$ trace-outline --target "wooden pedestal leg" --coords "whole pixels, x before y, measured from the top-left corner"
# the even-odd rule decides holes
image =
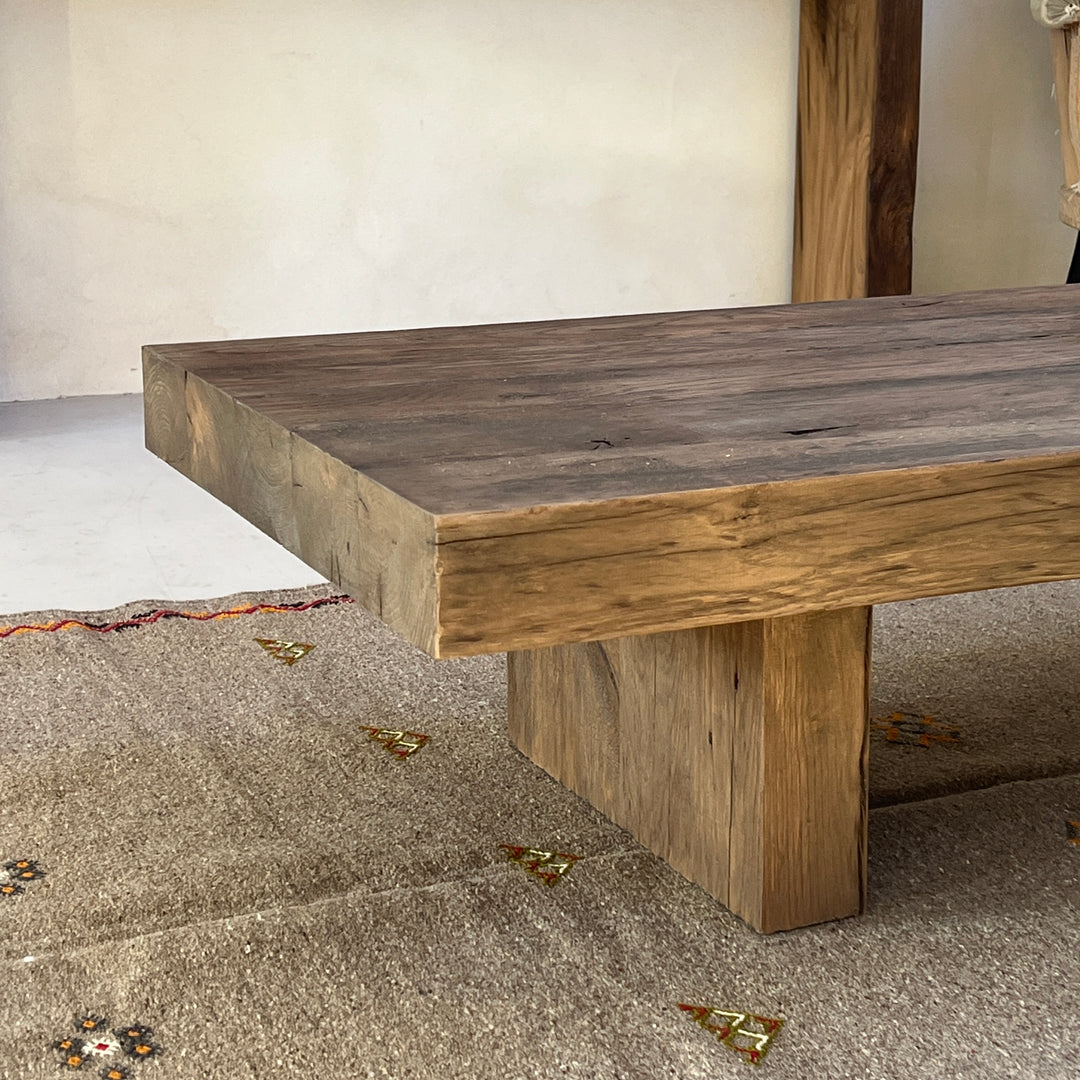
[[[509,657],[509,717],[511,737],[526,755],[763,933],[789,929],[861,913],[865,894],[867,796],[866,779],[871,608],[856,608],[510,653]]]

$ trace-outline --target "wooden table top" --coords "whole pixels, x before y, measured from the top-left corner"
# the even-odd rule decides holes
[[[495,554],[494,538],[544,533],[559,551],[531,557],[571,563],[645,546],[655,557],[701,543],[743,551],[727,559],[733,569],[764,536],[781,552],[779,534],[804,515],[832,514],[834,526],[879,552],[911,549],[911,526],[921,515],[928,531],[958,527],[949,517],[964,491],[1010,488],[1021,515],[1073,500],[1080,448],[1080,293],[1073,286],[928,297],[885,298],[810,305],[147,347],[147,420],[150,443],[164,457],[183,458],[178,435],[154,435],[177,424],[177,394],[186,393],[190,450],[220,489],[241,458],[273,473],[273,455],[295,458],[296,446],[394,496],[399,516],[414,513],[435,553],[434,606],[445,607],[458,560],[469,545],[485,545],[492,567],[507,556],[507,574],[527,573],[528,552]],[[1041,563],[1028,543],[1001,574],[915,573],[905,586],[879,569],[873,600],[1080,575],[1080,557]],[[805,607],[808,588],[786,583],[783,602],[757,595],[764,584],[755,578],[740,605],[708,601],[703,614],[642,615],[658,597],[622,602],[628,633],[781,613]],[[458,640],[452,652],[563,640],[543,617],[512,633],[481,634],[477,649]],[[863,508],[885,493],[920,504],[918,513],[895,506],[893,533],[839,511],[845,500]],[[649,527],[608,551],[613,524],[651,513]],[[834,606],[868,592],[848,593],[819,582],[817,606]],[[576,641],[618,629],[610,617],[569,632]],[[573,588],[611,589],[610,579],[585,575]],[[224,500],[251,517],[246,497],[230,489]],[[925,468],[918,487],[901,496],[897,485]],[[268,449],[250,450],[251,424],[257,425]],[[985,523],[981,535],[1005,537],[1006,525]],[[1041,469],[1048,486],[1040,497],[1032,475]],[[705,504],[716,518],[710,526],[699,521]],[[764,502],[774,503],[776,518],[762,519]],[[168,381],[183,371],[186,391]],[[962,539],[955,531],[929,548]],[[656,561],[635,571],[656,575]]]
[[[1080,451],[1080,291],[1045,289],[939,298],[906,298],[781,307],[162,346],[154,351],[423,508],[440,515],[782,481],[831,474]]]

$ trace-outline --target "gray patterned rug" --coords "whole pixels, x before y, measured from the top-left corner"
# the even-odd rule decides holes
[[[1080,1076],[1080,695],[1080,582],[891,605],[876,609],[869,908],[865,917],[762,939],[515,751],[506,739],[503,657],[433,663],[327,587],[175,604],[148,600],[106,613],[0,616],[0,926],[0,1076],[145,1078],[396,1077],[443,1078],[581,1077],[599,1080],[744,1076],[762,1049],[761,1074],[779,1078],[1070,1077]]]

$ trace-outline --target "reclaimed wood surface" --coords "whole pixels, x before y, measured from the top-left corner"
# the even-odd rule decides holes
[[[1073,286],[925,298],[888,298],[814,305],[153,347],[145,349],[148,445],[383,615],[391,626],[435,655],[458,655],[590,640],[1080,576],[1080,320]]]
[[[277,425],[215,386],[147,352],[144,356],[145,427],[147,448],[341,587],[358,602],[419,647],[437,655],[436,615],[438,608],[434,522],[432,516],[312,444]]]
[[[801,0],[793,300],[799,302],[904,294],[911,289],[912,239],[919,115],[922,0]]]
[[[869,688],[870,608],[860,608],[512,653],[508,655],[510,736],[524,753],[760,931],[768,933],[857,914],[863,909],[866,877],[866,760]]]

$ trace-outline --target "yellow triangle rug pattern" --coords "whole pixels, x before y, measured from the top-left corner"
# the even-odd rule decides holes
[[[498,848],[507,852],[509,858],[525,867],[526,871],[538,877],[550,886],[554,886],[580,857],[572,854],[543,851],[522,846],[502,844]]]
[[[744,1056],[744,1060],[753,1065],[761,1064],[784,1023],[782,1019],[769,1018],[753,1014],[679,1003],[678,1008],[690,1014],[695,1021],[706,1030],[716,1035],[719,1041],[732,1050]],[[713,1017],[723,1018],[720,1024],[710,1022]]]
[[[287,665],[291,665],[306,655],[316,647],[312,644],[302,643],[273,639],[260,639],[256,638],[255,641],[270,654]]]
[[[1066,824],[1067,832],[1067,839],[1070,844],[1080,847],[1080,821],[1067,820]]]
[[[388,751],[403,759],[414,753],[427,743],[431,737],[426,735],[410,731],[365,727],[361,730],[368,731],[370,739],[381,742]]]

